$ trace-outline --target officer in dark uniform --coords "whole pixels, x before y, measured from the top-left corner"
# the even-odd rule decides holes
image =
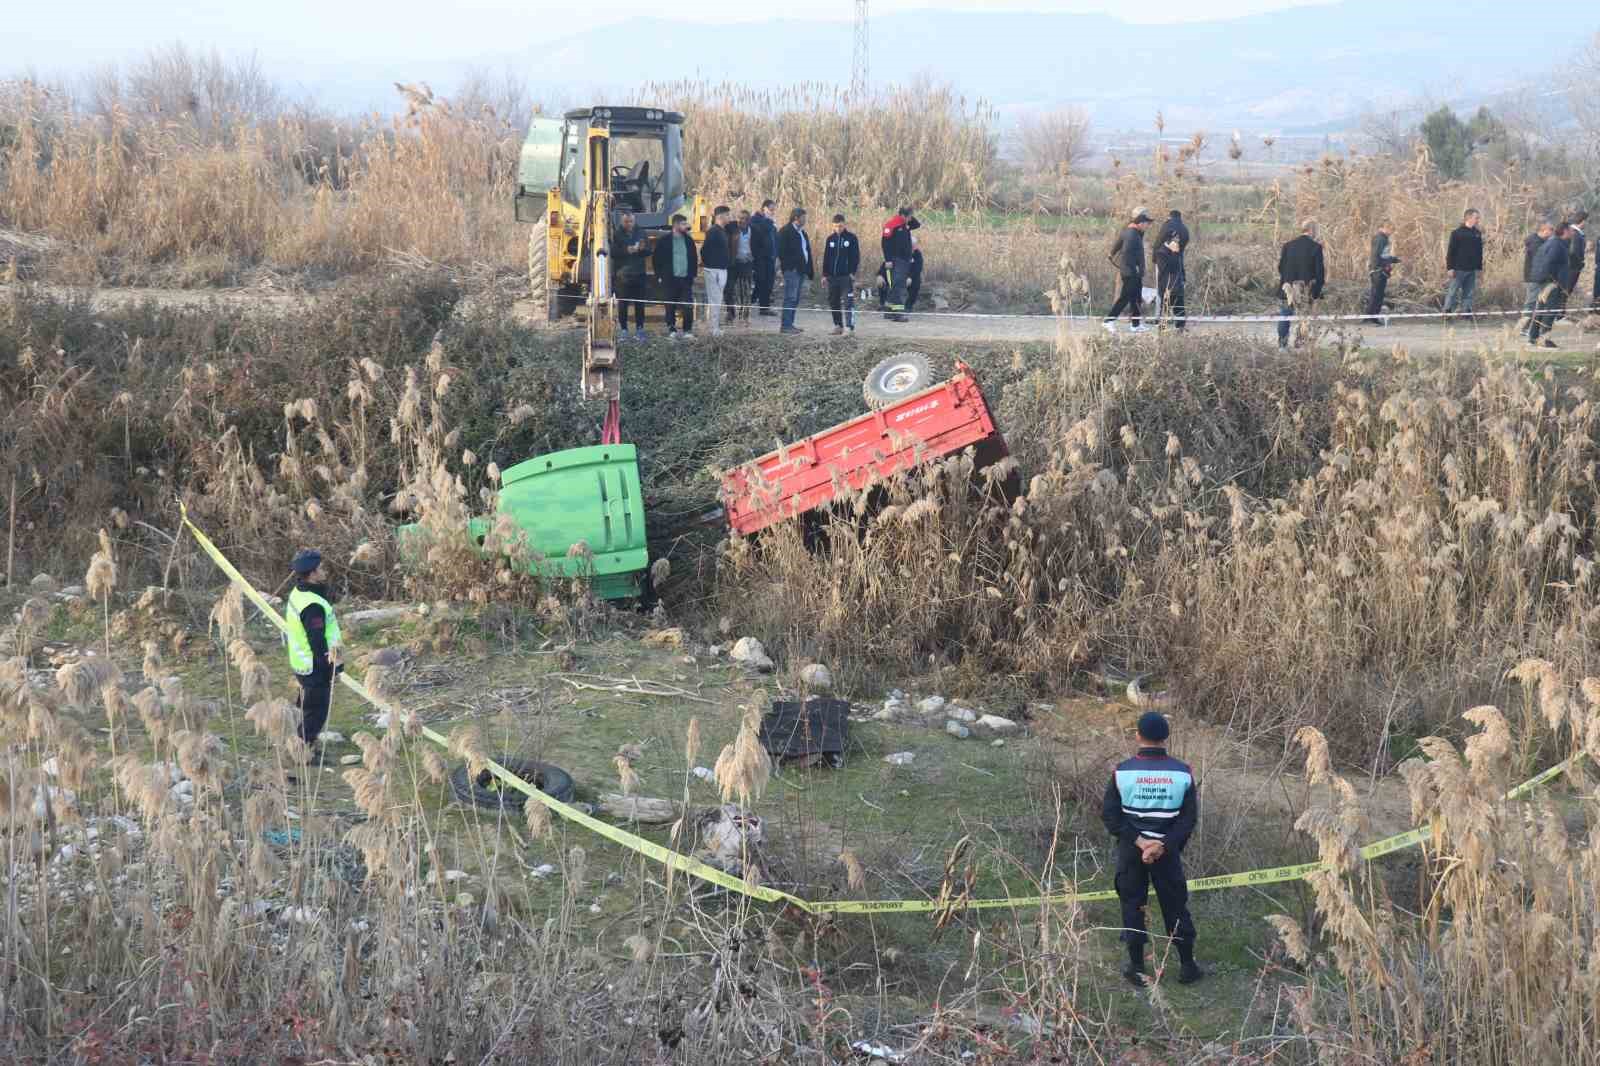
[[[1169,936],[1177,948],[1182,964],[1177,980],[1182,984],[1193,984],[1205,975],[1194,959],[1195,928],[1187,906],[1188,890],[1180,855],[1197,822],[1197,785],[1190,766],[1168,755],[1164,746],[1170,728],[1166,717],[1154,711],[1142,714],[1137,727],[1138,753],[1116,767],[1105,793],[1102,816],[1106,828],[1117,840],[1116,888],[1122,905],[1123,938],[1128,947],[1128,964],[1122,974],[1137,987],[1145,986],[1144,957],[1147,939],[1145,909],[1150,886],[1154,886]]]

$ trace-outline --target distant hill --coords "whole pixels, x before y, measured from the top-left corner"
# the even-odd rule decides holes
[[[922,11],[884,15],[871,22],[873,82],[902,84],[924,73],[950,82],[1008,112],[1074,103],[1086,106],[1100,128],[1147,127],[1160,108],[1174,128],[1287,128],[1312,126],[1421,94],[1449,98],[1466,91],[1483,96],[1520,82],[1599,26],[1600,17],[1591,6],[1563,0],[1540,8],[1537,32],[1531,32],[1528,10],[1501,0],[1349,0],[1235,19],[1144,27],[1102,15]],[[848,23],[787,20],[731,25],[712,35],[703,25],[641,18],[623,26],[588,30],[546,47],[483,54],[475,63],[524,70],[541,82],[619,88],[647,80],[692,77],[757,85],[783,85],[808,80],[847,83],[853,43]],[[1552,43],[1556,26],[1570,26],[1570,46]],[[633,57],[629,71],[615,70],[617,56]]]

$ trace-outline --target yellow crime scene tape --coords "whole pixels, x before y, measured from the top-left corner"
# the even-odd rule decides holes
[[[809,901],[777,889],[750,882],[600,820],[546,794],[493,760],[486,767],[499,779],[560,816],[630,850],[674,870],[756,900],[790,905],[812,914],[922,913],[1115,901],[1118,897],[1115,889],[987,899],[876,900]],[[1311,874],[1333,870],[1332,863],[1318,861],[1188,880],[1190,892],[1265,885],[1303,879]],[[202,549],[277,628],[287,632],[286,621],[232,563],[190,519],[181,503],[182,520]],[[1417,845],[1432,838],[1432,828],[1415,828],[1358,848],[1359,857],[1368,861]],[[1504,799],[1517,799],[1566,772],[1583,755],[1579,752],[1506,792]],[[390,716],[391,728],[396,728],[402,712],[373,695],[345,671],[337,675],[342,684],[374,707]],[[424,724],[419,734],[448,749],[449,739]]]

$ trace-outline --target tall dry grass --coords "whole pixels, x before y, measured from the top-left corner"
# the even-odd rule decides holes
[[[0,150],[0,218],[6,225],[58,241],[50,276],[66,281],[185,285],[236,283],[254,268],[336,275],[370,268],[400,255],[456,264],[482,262],[503,266],[516,260],[519,233],[506,217],[520,136],[513,119],[484,111],[464,115],[423,87],[406,87],[407,113],[389,123],[374,119],[348,128],[348,143],[327,144],[326,120],[301,114],[256,115],[248,112],[154,115],[128,111],[116,100],[104,114],[92,113],[28,84],[12,85],[0,107],[10,134]]]

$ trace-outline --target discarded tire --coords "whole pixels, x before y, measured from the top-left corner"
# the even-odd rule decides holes
[[[928,356],[918,352],[909,351],[897,354],[880,362],[870,371],[863,384],[863,395],[868,406],[875,409],[897,401],[931,386],[935,382]]]
[[[519,789],[504,784],[490,771],[484,770],[474,779],[469,779],[467,765],[460,765],[451,773],[452,792],[464,803],[487,809],[522,809],[529,798]],[[496,760],[509,771],[558,801],[571,802],[574,797],[574,781],[566,771],[546,763],[521,760]]]

